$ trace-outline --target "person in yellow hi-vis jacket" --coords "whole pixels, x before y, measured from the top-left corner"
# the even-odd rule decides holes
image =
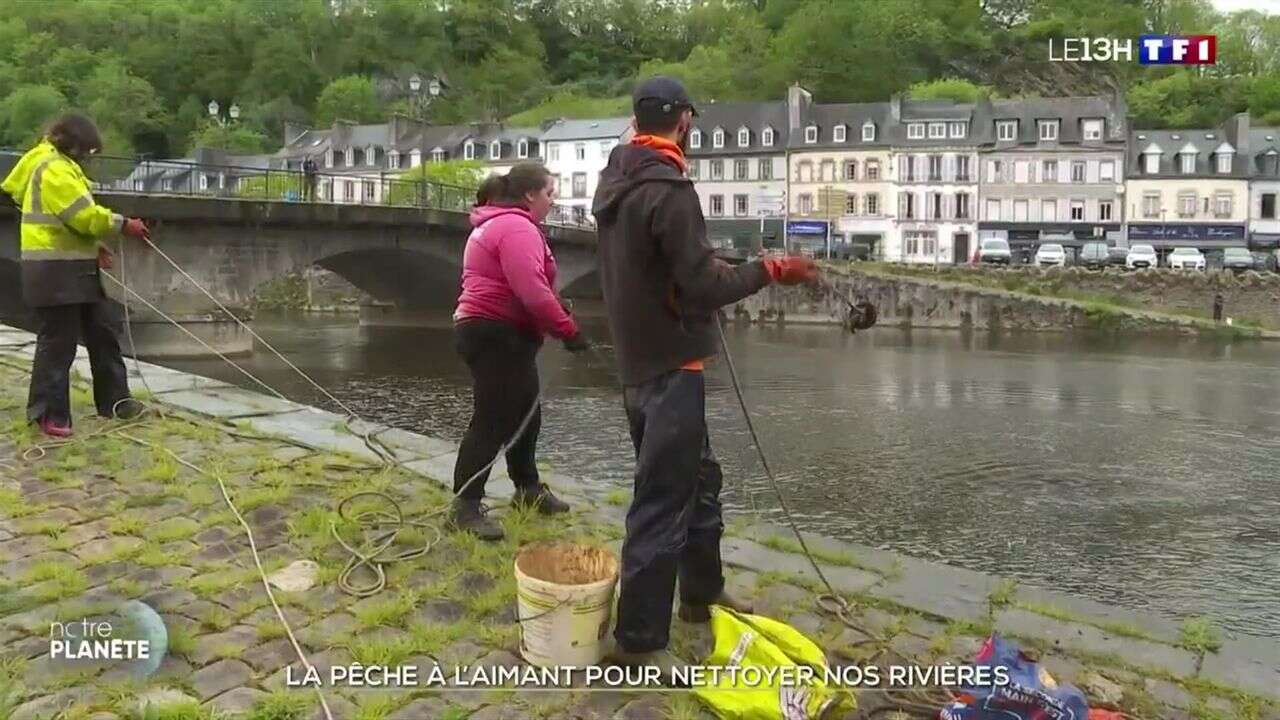
[[[27,408],[28,421],[36,422],[45,434],[57,437],[71,436],[69,372],[81,336],[89,352],[96,409],[104,417],[133,418],[143,410],[141,404],[130,398],[126,371],[99,274],[100,268],[111,268],[112,254],[102,241],[115,233],[136,238],[149,238],[148,228],[139,218],[126,219],[95,202],[81,164],[101,149],[101,138],[93,121],[74,112],[57,119],[42,140],[21,158],[0,187],[21,207],[21,262],[23,299],[34,309],[38,320],[37,341]]]

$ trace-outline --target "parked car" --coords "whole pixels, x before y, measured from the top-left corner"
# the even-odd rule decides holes
[[[1233,247],[1224,249],[1223,254],[1222,268],[1237,273],[1241,273],[1245,271],[1255,269],[1255,261],[1253,256],[1247,249],[1239,247]]]
[[[1126,258],[1126,265],[1127,269],[1152,268],[1158,267],[1158,257],[1152,245],[1145,244],[1130,246]]]
[[[1189,269],[1199,271],[1204,271],[1206,266],[1206,260],[1204,256],[1198,249],[1194,248],[1183,247],[1177,248],[1167,257],[1167,266],[1172,269]],[[1250,267],[1252,262],[1250,258]]]
[[[1274,251],[1261,251],[1252,253],[1255,261],[1255,269],[1260,272],[1280,272],[1280,258],[1278,258]]]
[[[1002,264],[1006,265],[1010,264],[1012,255],[1011,254],[1009,245],[1006,240],[995,238],[989,238],[982,240],[979,250],[978,258],[980,263],[997,264]]]
[[[1060,244],[1052,243],[1047,243],[1040,246],[1035,253],[1034,262],[1035,266],[1065,266],[1066,260],[1066,255],[1064,247]]]
[[[1077,264],[1089,269],[1100,269],[1106,266],[1109,260],[1109,248],[1105,242],[1088,242],[1083,245],[1078,256]]]
[[[1107,251],[1107,265],[1115,267],[1126,267],[1128,249],[1123,247],[1109,247]]]

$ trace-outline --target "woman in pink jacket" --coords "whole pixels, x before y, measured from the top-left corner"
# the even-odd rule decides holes
[[[538,163],[520,163],[506,175],[487,178],[476,198],[478,202],[471,215],[472,230],[464,251],[460,296],[454,316],[457,349],[473,375],[473,414],[460,447],[454,471],[453,526],[490,541],[503,538],[502,527],[485,515],[481,506],[488,470],[464,487],[514,435],[540,393],[536,356],[546,334],[561,339],[571,352],[587,349],[576,324],[555,291],[557,266],[540,225],[554,205],[555,180],[546,168]],[[522,435],[506,453],[507,469],[516,487],[513,505],[534,507],[543,514],[566,513],[568,506],[539,481],[535,453],[541,418],[539,406]]]

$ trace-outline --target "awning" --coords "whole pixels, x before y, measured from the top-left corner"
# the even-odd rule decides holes
[[[1250,234],[1248,245],[1252,249],[1260,249],[1258,250],[1280,248],[1280,234],[1272,233],[1259,233],[1255,232]]]

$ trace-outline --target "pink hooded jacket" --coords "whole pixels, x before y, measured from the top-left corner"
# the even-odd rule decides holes
[[[521,207],[489,206],[474,207],[469,218],[473,228],[465,247],[459,300],[453,317],[455,322],[469,318],[482,318],[509,323],[542,336],[548,334],[561,340],[575,336],[579,333],[575,321],[563,308],[554,289],[557,266],[546,239],[528,211]]]

